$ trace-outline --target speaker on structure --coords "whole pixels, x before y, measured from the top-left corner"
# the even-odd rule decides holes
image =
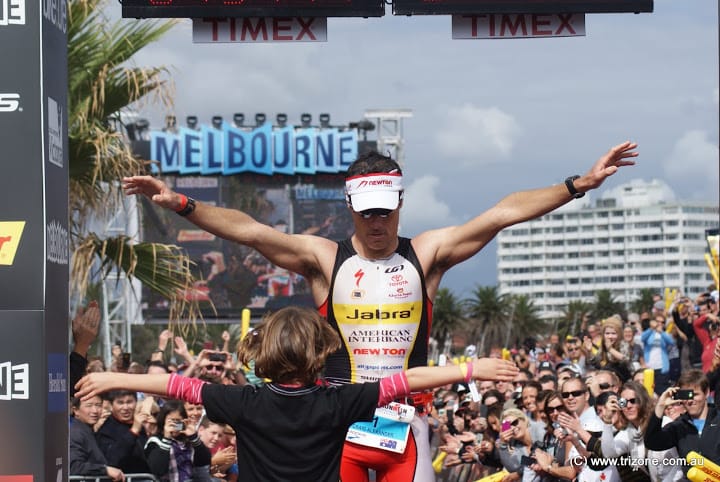
[[[377,151],[377,141],[370,141],[364,140],[362,141],[358,141],[358,156],[374,151]]]

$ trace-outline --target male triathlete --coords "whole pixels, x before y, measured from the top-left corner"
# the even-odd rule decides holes
[[[402,173],[399,165],[388,157],[373,153],[361,157],[349,167],[346,177],[346,194],[355,229],[350,239],[340,243],[316,236],[284,233],[258,222],[243,212],[198,202],[173,191],[161,181],[149,176],[123,178],[125,194],[143,194],[160,206],[174,210],[202,229],[221,237],[256,249],[276,265],[303,275],[308,280],[315,303],[341,334],[345,346],[327,362],[326,378],[332,382],[359,382],[377,379],[426,362],[432,303],[444,272],[479,252],[501,229],[542,215],[598,187],[620,167],[634,164],[636,143],[626,142],[610,149],[584,176],[569,176],[564,183],[534,190],[513,193],[488,210],[462,225],[427,231],[410,240],[398,237],[399,213],[403,196]],[[346,443],[341,470],[342,481],[349,482],[367,480],[367,466],[377,470],[377,481],[435,481],[428,445],[427,424],[418,417],[412,422],[412,435],[403,454]]]

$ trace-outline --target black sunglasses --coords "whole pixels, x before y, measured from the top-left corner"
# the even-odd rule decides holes
[[[598,386],[601,390],[608,390],[609,388],[615,386],[609,383],[599,383]]]
[[[562,398],[566,399],[570,397],[571,395],[575,398],[576,398],[585,393],[585,390],[575,390],[577,391],[565,392],[561,392]]]
[[[377,208],[373,209],[370,209],[362,211],[358,213],[363,219],[369,219],[373,216],[377,216],[383,218],[387,218],[394,210],[386,209]]]
[[[636,405],[637,403],[637,398],[628,398],[630,399],[626,399],[626,406],[631,405]]]
[[[546,412],[547,414],[551,414],[557,411],[558,412],[562,411],[563,405],[558,405],[556,406],[550,406],[546,407]]]

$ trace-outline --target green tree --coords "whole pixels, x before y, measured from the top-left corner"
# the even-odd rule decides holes
[[[538,309],[530,297],[524,294],[514,294],[507,297],[510,305],[509,322],[509,327],[507,335],[508,340],[514,338],[519,341],[529,337],[535,337],[538,335],[546,335],[548,328],[546,324],[538,315]],[[508,342],[503,345],[508,345]]]
[[[571,300],[566,307],[557,327],[557,331],[561,339],[568,335],[575,335],[581,327],[584,315],[593,311],[593,304],[580,300]]]
[[[508,309],[506,296],[500,294],[497,286],[478,286],[472,291],[472,296],[464,301],[468,318],[472,320],[476,331],[475,336],[476,341],[479,332],[480,339],[477,343],[478,353],[482,355],[490,351],[485,349],[486,346],[503,346],[505,342],[504,335],[508,327],[507,322]]]
[[[616,300],[611,291],[607,289],[596,290],[592,312],[596,321],[599,321],[614,314],[620,314],[624,312],[624,308],[622,304]]]
[[[660,290],[655,290],[651,288],[642,288],[639,293],[638,298],[634,300],[630,304],[630,310],[635,313],[639,314],[646,311],[649,312],[651,311],[654,304],[653,297],[656,294],[660,292]]]
[[[464,327],[466,320],[463,311],[462,302],[447,288],[439,288],[436,295],[433,305],[433,319],[431,335],[438,343],[438,347],[442,353],[446,345],[454,333]]]
[[[73,254],[71,269],[71,292],[74,299],[80,300],[86,295],[88,286],[96,275],[105,275],[113,270],[120,270],[171,300],[170,317],[177,320],[180,316],[194,320],[198,314],[197,305],[177,295],[194,283],[189,259],[181,249],[175,246],[150,243],[134,244],[127,234],[108,238],[91,230],[92,221],[102,220],[124,208],[119,182],[122,177],[143,172],[145,168],[143,162],[134,156],[125,136],[121,113],[129,109],[138,108],[141,101],[154,100],[169,106],[168,70],[163,67],[134,67],[132,60],[136,53],[168,32],[176,22],[137,21],[127,20],[111,22],[105,17],[102,0],[71,0],[68,5],[68,98],[70,231]]]

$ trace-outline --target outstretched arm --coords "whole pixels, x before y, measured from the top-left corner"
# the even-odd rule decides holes
[[[380,395],[378,405],[385,405],[395,398],[406,395],[412,392],[438,387],[446,384],[458,382],[469,382],[473,379],[504,381],[512,381],[520,370],[514,363],[506,360],[491,358],[482,358],[458,365],[450,365],[439,367],[415,367],[403,372],[382,379],[380,383]]]
[[[75,396],[84,400],[88,399],[96,395],[113,390],[124,389],[154,394],[166,397],[168,384],[171,374],[133,374],[109,372],[97,372],[86,375],[76,385],[77,392]]]
[[[490,241],[503,228],[541,216],[573,200],[564,182],[553,186],[510,194],[493,207],[465,224],[427,232],[415,238],[413,244],[429,274],[436,270],[442,272],[474,255]],[[598,160],[588,172],[574,181],[574,185],[578,192],[583,193],[597,188],[621,167],[636,164],[632,159],[639,154],[635,151],[637,144],[627,141],[612,148]]]
[[[191,222],[206,231],[228,240],[256,249],[273,263],[284,268],[309,277],[315,276],[323,267],[320,260],[329,257],[324,255],[329,249],[332,256],[336,247],[335,243],[327,239],[313,236],[285,234],[267,225],[260,223],[247,214],[238,210],[219,207],[196,201],[196,208],[185,217]],[[183,208],[185,197],[169,188],[164,182],[151,176],[124,177],[121,184],[126,195],[140,194],[145,196],[158,206],[177,212]],[[332,266],[328,265],[323,273],[330,273]]]

